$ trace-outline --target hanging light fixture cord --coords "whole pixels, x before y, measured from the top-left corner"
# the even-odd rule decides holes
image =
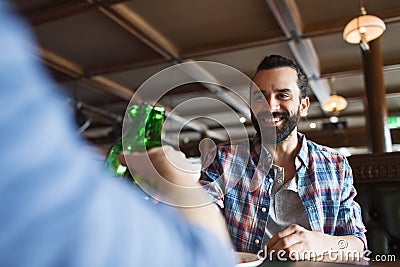
[[[359,1],[360,9],[360,14],[362,15],[366,15],[367,13],[362,0]]]
[[[358,31],[360,35],[360,47],[365,51],[369,51],[370,49],[368,42],[366,40],[366,34],[365,30],[362,30],[363,27],[360,27],[359,23],[360,17],[357,17],[357,25]],[[367,13],[365,8],[363,4],[363,0],[361,0],[359,1],[360,9],[360,16],[365,16]]]

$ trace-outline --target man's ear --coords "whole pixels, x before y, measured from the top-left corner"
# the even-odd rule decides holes
[[[310,105],[310,101],[308,97],[306,97],[301,99],[300,108],[300,116],[302,117],[306,117],[307,115],[308,109]]]

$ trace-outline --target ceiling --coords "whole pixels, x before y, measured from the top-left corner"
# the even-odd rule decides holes
[[[365,90],[361,50],[359,46],[346,43],[342,37],[342,31],[347,22],[359,14],[359,1],[284,0],[204,0],[200,1],[174,0],[165,1],[149,0],[142,1],[96,0],[14,0],[17,7],[32,25],[39,43],[38,48],[42,60],[49,69],[58,83],[67,90],[70,100],[82,111],[79,117],[81,134],[97,146],[107,149],[120,133],[118,125],[132,96],[146,98],[139,89],[144,82],[163,69],[182,63],[196,61],[210,61],[225,64],[243,72],[248,77],[252,77],[259,62],[267,54],[280,54],[297,60],[312,79],[309,92],[312,103],[307,118],[301,121],[299,129],[314,141],[337,148],[346,147],[350,153],[367,153],[367,139],[364,103]],[[224,86],[196,83],[181,85],[168,92],[158,88],[148,89],[163,97],[158,101],[175,115],[173,122],[166,126],[165,138],[175,143],[179,143],[182,150],[191,155],[196,155],[199,141],[206,136],[218,142],[228,139],[242,138],[255,133],[248,118],[244,125],[239,121],[239,117],[248,115],[248,84],[229,71],[222,74],[208,65],[196,65],[198,72]],[[380,39],[388,115],[400,115],[400,0],[364,0],[367,13],[378,16],[384,20],[387,28]],[[348,126],[343,129],[323,129],[323,123],[329,122],[330,115],[323,112],[319,104],[334,91],[346,98],[350,105],[337,116]],[[400,144],[400,129],[392,129],[392,143]],[[91,122],[82,126],[88,116]],[[310,123],[315,123],[316,128],[310,129]],[[163,85],[164,80],[158,80],[158,86]],[[176,72],[167,77],[175,79]],[[184,121],[190,122],[182,129]]]

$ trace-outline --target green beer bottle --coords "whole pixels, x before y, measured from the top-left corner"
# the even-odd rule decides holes
[[[110,149],[106,157],[105,166],[116,176],[124,176],[127,171],[127,167],[120,164],[118,160],[118,156],[123,150],[122,142],[122,138],[120,138]]]
[[[144,139],[146,150],[150,149],[154,147],[158,147],[162,145],[161,142],[162,126],[163,126],[165,111],[164,107],[156,105],[152,109],[149,114],[146,126],[145,141]]]
[[[115,143],[109,150],[106,157],[105,164],[108,169],[116,176],[124,176],[127,172],[127,167],[120,164],[118,160],[118,156],[123,150],[122,138],[119,138]],[[128,108],[127,112],[130,119],[134,119],[138,113],[139,107],[138,105],[133,105]]]
[[[129,172],[126,166],[121,165],[118,160],[118,156],[122,151],[129,152],[143,152],[148,149],[159,146],[161,146],[161,132],[164,119],[165,110],[164,107],[156,105],[154,107],[146,103],[142,103],[140,106],[134,105],[128,108],[128,115],[131,120],[125,133],[124,137],[119,139],[110,149],[106,158],[106,165],[112,172],[116,176],[128,176]]]

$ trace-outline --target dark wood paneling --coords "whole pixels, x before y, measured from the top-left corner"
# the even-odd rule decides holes
[[[371,154],[363,155],[355,155],[348,158],[353,171],[354,182],[356,183],[376,182],[391,181],[400,181],[400,152],[394,152],[390,153]]]

